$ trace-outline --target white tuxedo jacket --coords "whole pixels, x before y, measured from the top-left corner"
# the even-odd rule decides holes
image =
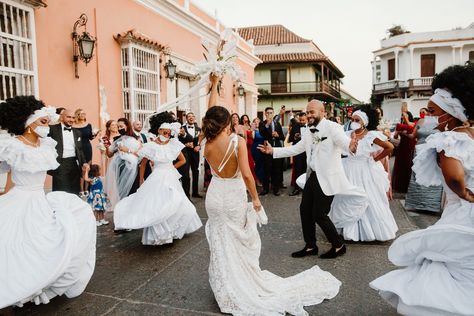
[[[282,148],[273,148],[273,158],[280,158],[294,156],[306,151],[307,162],[308,167],[314,168],[321,187],[324,194],[329,196],[345,192],[353,187],[348,180],[342,165],[341,156],[341,152],[350,152],[349,148],[351,140],[344,132],[342,126],[336,123],[323,118],[317,126],[318,131],[313,134],[308,128],[304,129],[301,140],[296,145]],[[313,141],[316,142],[315,149],[315,155],[311,155]],[[319,142],[313,138],[319,138]]]

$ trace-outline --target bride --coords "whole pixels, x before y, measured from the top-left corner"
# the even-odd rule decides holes
[[[209,218],[206,227],[206,234],[210,249],[209,281],[221,312],[236,315],[282,315],[289,313],[296,315],[309,315],[302,307],[321,303],[325,299],[331,299],[337,295],[341,283],[328,272],[323,271],[317,266],[288,278],[282,278],[260,268],[259,263],[261,244],[256,222],[265,215],[257,194],[254,180],[249,166],[245,140],[230,132],[230,113],[225,107],[215,106],[218,97],[217,86],[219,78],[211,75],[212,88],[208,111],[203,119],[203,132],[206,139],[204,154],[211,168],[213,176],[206,197],[205,206]],[[250,192],[252,203],[248,207],[246,188]]]

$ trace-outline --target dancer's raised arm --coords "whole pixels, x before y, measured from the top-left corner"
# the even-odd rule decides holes
[[[218,86],[220,79],[220,77],[215,75],[211,73],[209,77],[210,78],[211,88],[208,106],[208,108],[218,105],[218,96],[219,98]]]

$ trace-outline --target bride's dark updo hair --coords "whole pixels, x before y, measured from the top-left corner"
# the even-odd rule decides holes
[[[0,128],[3,129],[12,134],[18,135],[22,135],[25,131],[25,124],[28,117],[38,110],[45,106],[43,102],[37,99],[33,96],[17,96],[15,97],[6,99],[6,101],[0,104]]]
[[[219,106],[214,106],[209,108],[206,113],[203,119],[203,123],[202,130],[207,140],[211,140],[215,138],[227,127],[228,127],[231,121],[231,116],[229,112],[225,107]]]
[[[165,111],[151,117],[149,121],[150,125],[150,127],[149,132],[155,135],[158,135],[158,131],[160,126],[164,123],[170,123],[174,122],[174,118],[172,114],[169,112]]]
[[[465,109],[465,114],[470,120],[474,120],[474,64],[468,64],[463,66],[459,65],[451,66],[447,68],[440,73],[435,75],[433,79],[432,86],[433,93],[438,88],[446,89],[450,91],[454,97],[460,100]]]

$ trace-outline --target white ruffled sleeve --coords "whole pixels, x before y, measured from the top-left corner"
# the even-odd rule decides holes
[[[463,165],[466,170],[474,170],[474,140],[470,138],[467,134],[459,132],[450,131],[446,132],[441,132],[430,135],[424,144],[421,144],[416,147],[417,155],[416,155],[412,169],[415,173],[416,181],[420,184],[425,186],[442,185],[443,177],[437,161],[437,154],[443,151],[445,156],[459,160]]]
[[[143,145],[138,152],[138,155],[140,159],[145,158],[151,160],[153,160],[156,154],[157,146],[154,142],[148,142],[144,144]]]
[[[369,131],[367,135],[365,136],[367,139],[368,143],[370,143],[371,144],[370,151],[372,153],[380,151],[383,148],[378,145],[374,143],[373,143],[375,139],[380,139],[381,141],[385,141],[388,139],[387,138],[382,132],[373,130],[375,131]]]
[[[60,165],[57,161],[56,141],[48,137],[40,140],[40,146],[35,148],[24,144],[16,138],[9,135],[0,135],[0,153],[1,171],[4,172],[13,169],[20,171],[35,172],[51,170],[55,169]]]

